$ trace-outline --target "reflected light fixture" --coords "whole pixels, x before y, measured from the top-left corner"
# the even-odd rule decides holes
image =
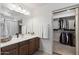
[[[7,5],[7,7],[11,10],[13,10],[17,12],[21,13],[25,15],[30,15],[30,12],[26,10],[21,8],[20,6],[16,5],[10,3],[10,4]]]

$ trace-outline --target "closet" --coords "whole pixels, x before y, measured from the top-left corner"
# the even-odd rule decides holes
[[[53,11],[53,23],[52,21],[53,27],[53,53],[56,53],[62,55],[74,55],[79,54],[78,50],[79,50],[78,45],[79,41],[78,43],[78,37],[79,33],[78,35],[79,31],[78,32],[79,28],[78,26],[79,20],[78,21],[79,17],[78,19],[79,14],[78,16],[79,8],[74,8],[76,7],[72,8],[67,8],[59,10]]]

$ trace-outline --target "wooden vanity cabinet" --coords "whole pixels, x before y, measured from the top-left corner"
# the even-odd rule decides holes
[[[35,51],[38,51],[40,47],[40,38],[36,37],[35,40],[36,41],[35,44]]]
[[[29,43],[28,41],[22,41],[24,42],[20,42],[19,45],[19,55],[28,55],[28,51]]]
[[[34,39],[30,39],[29,42],[29,55],[33,54],[35,51],[35,39],[33,38]]]
[[[1,55],[31,55],[35,53],[35,52],[39,50],[40,41],[38,37],[36,37],[34,38],[20,42],[16,44],[14,44],[1,48]]]
[[[29,40],[29,55],[33,54],[34,53],[39,50],[39,48],[40,42],[38,37],[34,38]]]
[[[18,44],[14,44],[1,48],[1,55],[18,55]]]

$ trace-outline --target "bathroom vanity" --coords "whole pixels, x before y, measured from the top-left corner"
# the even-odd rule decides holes
[[[33,36],[35,35],[31,36],[27,36],[22,38],[14,38],[10,41],[5,43],[1,43],[1,47],[0,45],[1,51],[1,55],[30,55],[34,53],[39,50],[40,38],[37,36]]]

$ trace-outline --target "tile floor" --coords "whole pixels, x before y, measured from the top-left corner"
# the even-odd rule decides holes
[[[52,55],[75,55],[75,50],[76,52],[75,47],[73,47],[66,45],[60,44],[60,43],[55,41],[54,44],[54,48],[53,46],[54,51]],[[34,54],[32,55],[51,55],[42,51],[38,51]]]
[[[33,55],[51,55],[42,51],[38,51]]]
[[[58,42],[54,41],[54,45],[53,49],[54,47],[54,52],[55,52],[62,55],[75,55],[76,53],[76,49],[77,48],[66,45],[64,45]]]
[[[59,54],[54,52],[53,54],[49,54],[42,51],[38,51],[34,54],[32,55],[61,55]]]

